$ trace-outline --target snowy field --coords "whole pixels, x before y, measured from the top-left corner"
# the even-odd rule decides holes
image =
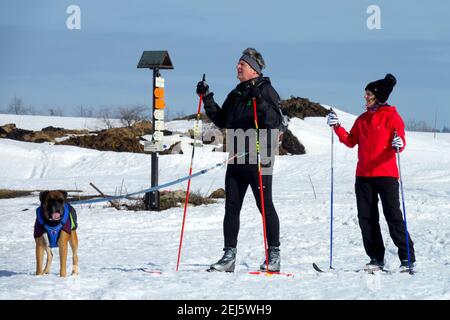
[[[175,208],[161,212],[117,211],[104,203],[76,206],[79,226],[79,277],[59,278],[59,253],[55,248],[51,275],[35,276],[35,246],[33,236],[35,209],[39,204],[37,193],[30,197],[0,200],[0,299],[214,299],[425,299],[450,299],[450,135],[426,133],[407,132],[407,145],[401,160],[408,225],[416,249],[417,272],[414,276],[397,273],[390,275],[341,272],[318,274],[310,265],[315,262],[324,267],[328,266],[329,246],[330,177],[330,129],[325,123],[325,118],[292,119],[290,128],[305,146],[307,155],[278,157],[275,164],[273,191],[274,203],[280,218],[282,271],[295,273],[294,278],[254,276],[243,272],[256,269],[263,260],[264,254],[261,218],[252,195],[249,191],[242,207],[236,272],[231,274],[196,272],[187,270],[202,270],[221,257],[223,244],[222,225],[224,203],[188,208],[180,271],[175,272],[183,209]],[[135,192],[150,186],[150,156],[141,154],[105,152],[68,146],[55,146],[47,143],[37,144],[0,139],[0,189],[32,190],[51,189],[83,190],[86,195],[96,193],[88,184],[93,183],[106,193],[113,194],[123,184],[125,192]],[[357,148],[350,149],[338,143],[335,136],[334,239],[334,267],[345,269],[357,269],[367,263],[357,220],[354,181]],[[37,129],[50,125],[72,129],[84,129],[99,124],[89,119],[0,115],[0,125],[13,122],[20,128]],[[189,144],[183,143],[184,154],[159,156],[160,184],[188,174],[190,158]],[[192,180],[191,189],[206,195],[224,185],[225,168],[208,173]],[[196,152],[194,171],[208,167],[226,159],[227,154],[199,148]],[[381,215],[381,225],[385,243],[387,268],[397,270],[399,263],[396,249],[389,237],[386,222]],[[350,129],[356,116],[337,110],[345,128]],[[193,121],[177,122],[171,125],[179,131],[193,126]],[[161,276],[143,273],[139,268],[163,269]],[[171,189],[185,189],[188,183],[183,183]],[[68,271],[71,272],[71,254],[69,250]]]

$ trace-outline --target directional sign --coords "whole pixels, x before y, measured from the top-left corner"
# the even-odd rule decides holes
[[[164,98],[164,88],[156,87],[154,90],[154,96],[157,98]]]
[[[164,82],[165,82],[164,78],[160,77],[156,77],[155,80],[155,87],[164,88]]]
[[[149,152],[159,152],[164,150],[164,147],[162,143],[158,141],[145,141],[144,144],[144,151]]]
[[[194,139],[199,140],[201,140],[202,136],[202,122],[200,119],[199,121],[195,123],[194,128]]]
[[[158,109],[164,109],[165,107],[165,101],[162,99],[155,99],[155,108]]]
[[[163,131],[165,129],[165,125],[164,121],[158,120],[155,121],[155,125],[154,129],[157,131]]]
[[[156,120],[164,120],[164,110],[155,110],[154,112],[154,116]]]
[[[163,140],[163,132],[159,131],[155,131],[153,134],[153,139],[157,141],[159,141]]]

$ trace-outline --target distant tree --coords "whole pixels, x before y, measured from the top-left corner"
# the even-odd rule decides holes
[[[81,104],[78,110],[77,115],[77,116],[81,117],[85,117],[89,118],[94,117],[94,112],[92,107],[86,107],[82,105]]]
[[[56,108],[49,108],[48,111],[49,115],[52,116],[60,116],[60,117],[64,116],[64,114],[62,110],[60,109],[62,108],[58,108],[54,107]]]
[[[175,117],[172,119],[170,120],[174,120],[181,119],[187,116],[186,112],[183,110],[177,110],[175,114]]]
[[[442,130],[443,133],[450,133],[450,128],[446,126],[444,126]]]
[[[28,109],[25,106],[22,99],[16,96],[14,96],[10,103],[9,103],[6,111],[10,114],[23,115],[28,113]]]
[[[27,109],[27,114],[34,115],[38,115],[38,112],[34,106],[29,106]]]
[[[98,118],[100,118],[100,121],[105,125],[107,129],[110,129],[114,127],[112,118],[115,118],[115,111],[110,107],[105,107],[101,109],[100,109],[98,113]]]
[[[429,132],[434,132],[435,130],[434,128],[429,125],[424,121],[419,121],[412,119],[410,120],[408,120],[406,124],[406,130],[410,131]]]
[[[145,106],[137,105],[139,106],[127,107],[120,107],[118,110],[118,115],[120,120],[123,125],[127,127],[131,127],[134,123],[140,121],[144,119],[144,114],[147,109]]]

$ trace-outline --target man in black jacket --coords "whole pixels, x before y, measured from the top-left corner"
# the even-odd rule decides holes
[[[224,238],[224,255],[219,261],[211,265],[211,271],[217,271],[234,272],[235,266],[237,241],[239,229],[241,208],[248,186],[251,186],[258,207],[261,213],[261,203],[259,187],[259,175],[255,152],[255,145],[250,140],[255,137],[255,124],[253,104],[253,100],[256,99],[258,123],[260,134],[264,132],[266,138],[264,142],[260,139],[261,149],[269,152],[269,156],[263,157],[265,153],[261,151],[261,164],[266,168],[273,168],[274,156],[278,150],[278,129],[281,125],[282,117],[279,107],[280,97],[272,86],[268,77],[263,77],[262,70],[265,66],[264,60],[259,52],[252,48],[246,48],[237,65],[237,77],[240,82],[228,95],[221,109],[214,100],[213,95],[205,81],[198,82],[196,93],[203,96],[204,106],[207,115],[216,126],[227,129],[227,151],[234,154],[245,152],[246,156],[242,164],[240,159],[228,164],[225,180],[225,215],[223,224]],[[272,201],[272,180],[271,169],[262,176],[268,245],[269,271],[280,271],[280,262],[279,219]],[[259,268],[266,271],[266,260]],[[244,147],[238,150],[238,146]]]

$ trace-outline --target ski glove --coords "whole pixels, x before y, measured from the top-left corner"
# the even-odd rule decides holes
[[[209,90],[209,85],[204,81],[200,81],[199,83],[198,81],[196,92],[199,95],[205,96],[208,95],[210,93]]]
[[[338,117],[337,117],[336,113],[332,112],[330,112],[327,117],[327,125],[335,127],[333,126],[339,125],[340,122]]]
[[[396,149],[401,149],[404,145],[403,141],[399,136],[395,136],[392,141],[392,147]]]

